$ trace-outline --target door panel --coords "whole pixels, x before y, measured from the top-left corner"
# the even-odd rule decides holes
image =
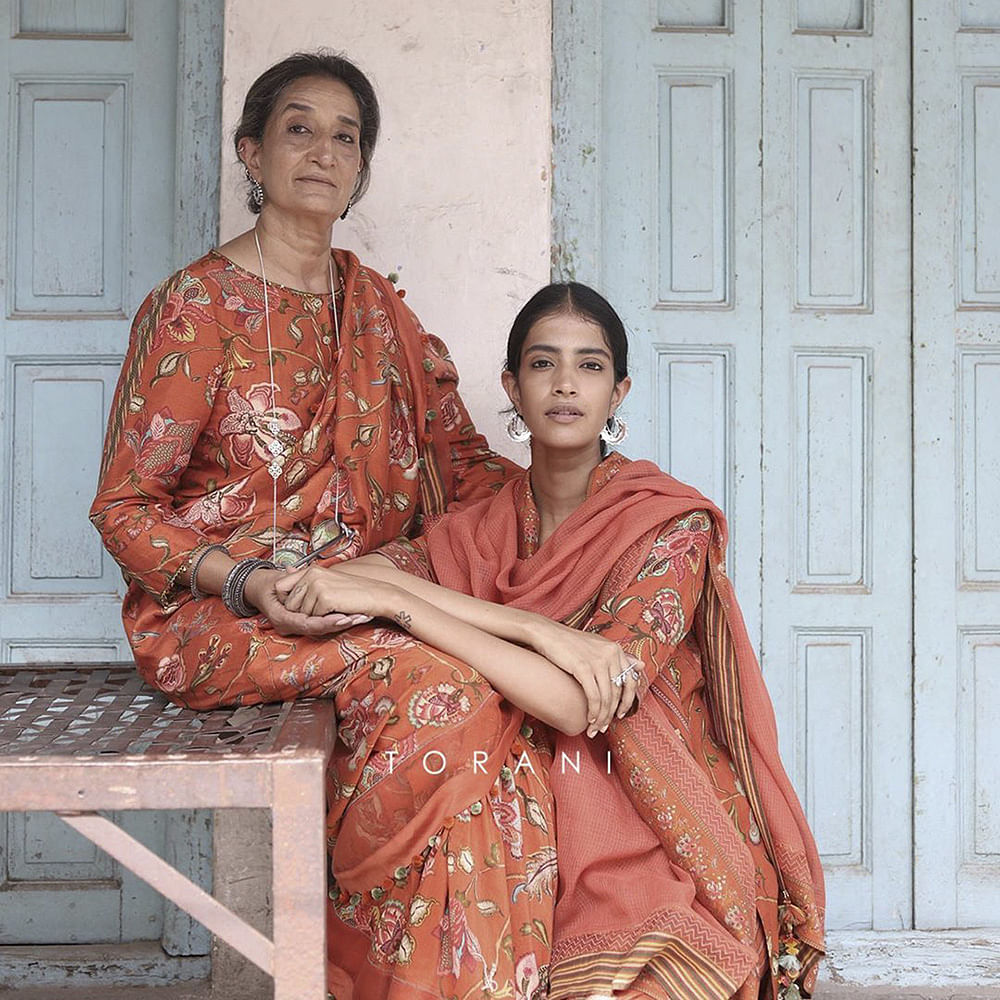
[[[14,600],[32,597],[43,600],[70,595],[104,595],[118,591],[122,580],[115,562],[108,557],[87,516],[89,497],[94,492],[101,455],[93,443],[102,440],[120,364],[117,360],[41,358],[18,358],[9,360],[13,433],[11,537],[18,542],[11,547],[10,593]],[[116,641],[112,645],[127,656],[127,647]]]
[[[0,0],[0,58],[11,97],[0,109],[0,132],[9,139],[0,221],[0,457],[0,663],[34,663],[127,660],[131,655],[120,624],[122,579],[86,517],[96,484],[106,418],[134,311],[147,291],[177,266],[214,243],[217,220],[217,173],[221,55],[221,3],[184,1],[150,4],[124,0]],[[160,940],[172,954],[206,954],[208,934],[141,882],[46,813],[0,815],[0,944],[33,946],[31,968],[47,983],[47,944]],[[208,814],[134,813],[119,816],[124,827],[204,885],[210,884],[211,828]],[[163,975],[170,964],[122,954],[138,977]],[[175,177],[189,194],[176,212]]]
[[[121,316],[123,309],[125,160],[127,78],[90,83],[75,81],[37,82],[21,78],[16,84],[16,170],[13,255],[15,266],[13,314],[62,315],[86,312]],[[93,192],[93,197],[80,197],[81,192]]]
[[[996,166],[1000,149],[1000,6],[963,0],[941,4],[920,0],[914,4],[914,225],[915,561],[916,600],[915,611],[915,909],[917,926],[925,928],[1000,926],[1000,749],[995,732],[1000,705],[1000,549],[997,513],[1000,496],[1000,369],[1000,205],[996,191]]]
[[[6,849],[0,835],[0,859],[6,862],[7,877],[0,919],[0,945],[34,945],[96,943],[118,943],[124,940],[159,940],[164,930],[164,908],[162,899],[152,888],[49,813],[5,813],[6,822]],[[164,854],[164,813],[140,811],[108,815],[153,851]]]

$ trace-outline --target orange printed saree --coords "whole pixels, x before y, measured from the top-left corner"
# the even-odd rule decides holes
[[[337,640],[347,654],[360,657],[336,697],[340,735],[328,775],[328,833],[334,878],[329,903],[329,989],[336,1000],[428,1000],[440,998],[538,1000],[546,998],[556,879],[555,819],[548,775],[553,752],[546,732],[498,694],[475,670],[394,629],[376,629],[370,637],[357,629]],[[362,650],[373,641],[383,648],[380,656]]]
[[[484,599],[515,605],[599,632],[644,661],[641,705],[630,717],[612,722],[606,739],[556,736],[550,778],[556,805],[559,885],[550,973],[551,998],[602,996],[756,1000],[763,983],[771,995],[792,996],[812,988],[823,946],[823,878],[813,838],[779,758],[773,711],[730,584],[724,573],[725,519],[709,501],[646,462],[630,462],[614,454],[594,470],[586,502],[541,545],[528,473],[508,483],[495,497],[445,519],[405,552],[394,546],[397,564]]]
[[[555,851],[547,740],[473,670],[393,629],[369,625],[326,639],[277,635],[263,618],[235,619],[214,596],[197,602],[174,580],[202,544],[223,542],[234,556],[270,556],[273,535],[271,461],[275,444],[286,453],[277,488],[277,547],[287,561],[332,540],[332,559],[348,558],[417,529],[455,504],[490,495],[514,468],[491,452],[473,426],[457,392],[457,375],[440,341],[426,334],[388,282],[343,251],[334,251],[339,274],[340,351],[330,319],[330,299],[269,284],[275,404],[272,408],[261,280],[213,252],[154,290],[139,311],[109,423],[103,470],[91,516],[130,583],[122,615],[141,675],[176,701],[195,708],[312,696],[335,698],[340,733],[328,773],[328,831],[333,877],[329,906],[329,988],[336,1000],[412,1000],[501,995],[526,1000],[545,995],[554,901]],[[352,530],[342,537],[334,513]]]

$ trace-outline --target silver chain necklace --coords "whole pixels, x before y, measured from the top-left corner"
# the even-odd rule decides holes
[[[253,232],[261,273],[270,385],[270,413],[263,424],[272,438],[266,447],[272,456],[267,470],[272,478],[272,561],[276,560],[277,552],[277,482],[283,470],[287,450],[280,440],[281,428],[276,406],[276,386],[274,372],[267,281],[262,252],[256,225]],[[340,335],[339,318],[336,306],[332,253],[329,260],[329,283],[335,334],[335,358],[340,354]],[[334,520],[339,526],[340,488],[335,491],[335,507]]]

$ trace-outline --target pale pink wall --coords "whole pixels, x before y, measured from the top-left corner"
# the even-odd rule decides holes
[[[223,241],[248,227],[252,219],[242,206],[243,186],[230,139],[248,85],[268,65],[293,51],[324,46],[343,51],[367,72],[376,86],[383,112],[383,132],[374,159],[372,184],[363,201],[334,229],[334,244],[354,249],[365,262],[384,272],[397,271],[408,302],[429,329],[446,339],[461,373],[463,394],[478,424],[494,446],[523,459],[524,452],[505,438],[497,412],[502,406],[498,377],[507,329],[520,304],[549,277],[551,0],[378,0],[285,0],[227,0],[223,103],[223,188],[221,223]]]

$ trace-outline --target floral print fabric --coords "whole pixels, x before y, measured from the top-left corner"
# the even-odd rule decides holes
[[[487,497],[512,470],[477,433],[457,393],[457,374],[442,343],[426,333],[387,280],[361,265],[352,253],[333,251],[338,270],[339,349],[329,296],[313,295],[268,283],[266,304],[271,326],[272,357],[268,364],[264,288],[261,279],[212,251],[152,291],[138,313],[111,412],[101,477],[91,516],[129,584],[122,615],[141,675],[179,702],[195,709],[330,693],[348,663],[321,640],[279,637],[261,620],[235,621],[215,597],[196,603],[175,578],[205,544],[225,544],[233,557],[270,557],[274,548],[283,564],[329,542],[328,559],[357,556],[393,538],[413,533],[452,504]],[[278,463],[277,489],[268,468]]]
[[[328,776],[328,833],[334,865],[329,917],[330,993],[338,1000],[508,997],[512,1000],[539,1000],[546,996],[557,873],[553,802],[547,778],[552,746],[544,727],[525,719],[471,668],[401,634],[379,661],[367,660],[368,670],[353,670],[349,682],[336,696],[343,729]]]
[[[546,742],[473,671],[388,629],[369,625],[329,639],[279,636],[262,616],[236,620],[215,596],[197,602],[175,579],[205,544],[225,544],[234,557],[278,555],[286,563],[332,540],[329,558],[344,559],[417,530],[450,507],[489,495],[514,468],[491,452],[471,422],[457,391],[457,374],[441,341],[425,333],[390,284],[344,251],[334,251],[338,271],[339,349],[329,299],[270,284],[266,288],[273,352],[268,365],[262,280],[212,252],[151,292],[137,315],[111,415],[93,520],[129,583],[122,616],[140,674],[178,703],[201,709],[312,696],[335,697],[341,734],[330,770],[330,839],[337,881],[331,903],[353,926],[332,915],[332,942],[361,936],[371,972],[354,996],[441,996],[482,984],[487,973],[510,995],[535,995],[546,978],[554,879],[553,820],[545,776]],[[435,775],[439,757],[423,755],[437,748],[450,756],[449,766]],[[346,996],[335,961],[329,978],[335,993]],[[372,807],[384,792],[393,809],[387,815]],[[278,462],[277,507],[269,467]],[[410,877],[420,893],[405,892]]]

